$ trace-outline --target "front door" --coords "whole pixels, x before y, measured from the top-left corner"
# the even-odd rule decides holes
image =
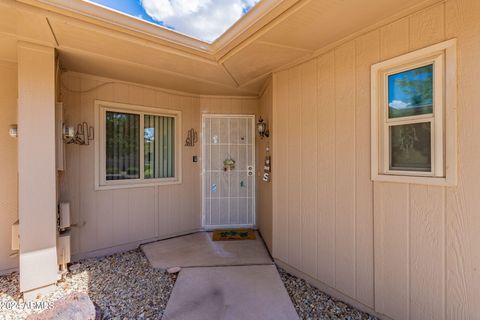
[[[255,144],[254,125],[255,117],[248,115],[204,115],[202,127],[203,159],[202,163],[203,169],[203,226],[207,229],[222,228],[251,227],[255,226]]]

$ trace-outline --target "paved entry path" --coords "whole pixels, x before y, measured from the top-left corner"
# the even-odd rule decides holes
[[[142,247],[145,254],[154,267],[170,267],[177,266],[182,267],[163,316],[163,320],[235,320],[239,319],[286,320],[297,320],[298,316],[291,301],[275,266],[262,242],[257,234],[257,240],[223,241],[215,242],[211,241],[211,233],[204,232],[148,244]]]

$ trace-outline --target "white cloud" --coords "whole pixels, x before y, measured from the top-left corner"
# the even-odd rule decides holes
[[[222,34],[241,17],[246,9],[256,4],[260,0],[139,0],[148,15],[157,21],[162,22],[166,25],[171,26],[177,31],[207,41],[212,42]]]
[[[411,105],[410,103],[406,103],[400,100],[394,100],[388,104],[390,105],[389,106],[395,109],[406,109],[411,107]]]

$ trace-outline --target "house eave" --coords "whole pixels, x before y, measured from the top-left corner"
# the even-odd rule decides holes
[[[240,42],[254,34],[260,27],[267,24],[290,7],[301,0],[263,0],[253,7],[249,13],[245,15],[240,19],[218,38],[214,42],[209,43],[159,25],[142,20],[88,1],[78,0],[16,0],[19,2],[77,19],[111,28],[118,31],[129,32],[136,36],[144,36],[161,44],[174,47],[181,50],[185,50],[211,60],[215,60],[218,52],[228,52],[230,48],[234,47]]]

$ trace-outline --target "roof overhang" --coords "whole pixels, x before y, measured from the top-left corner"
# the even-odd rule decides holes
[[[88,1],[78,0],[16,0],[20,2],[38,7],[67,16],[84,21],[102,26],[107,26],[112,29],[124,32],[130,31],[137,35],[142,35],[146,36],[151,40],[155,40],[162,44],[169,44],[181,49],[213,59],[216,57],[219,52],[229,52],[229,46],[234,46],[251,35],[283,13],[300,0],[262,0],[238,20],[231,27],[212,43],[206,42],[176,31],[167,28],[123,13]]]
[[[417,11],[429,8],[444,0],[262,0],[214,42],[210,44],[157,25],[81,0],[0,0],[0,46],[4,36],[54,47],[58,50],[61,63],[67,70],[86,73],[199,94],[240,95],[258,94],[271,74],[312,58],[358,36]],[[7,38],[4,43],[12,44]]]

